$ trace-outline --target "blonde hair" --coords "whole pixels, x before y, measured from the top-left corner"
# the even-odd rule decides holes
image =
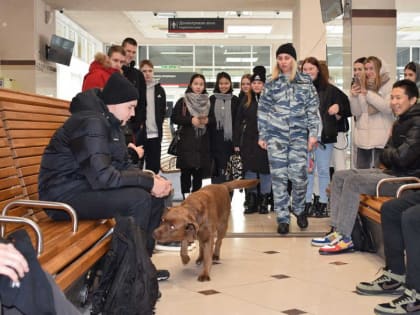
[[[298,67],[297,61],[293,58],[292,59],[292,70],[289,78],[289,82],[293,81],[295,78],[297,73]],[[279,67],[276,58],[276,62],[272,72],[272,79],[274,80],[278,78],[281,72],[281,70]]]
[[[366,58],[365,64],[368,63],[372,63],[374,66],[376,76],[375,79],[375,90],[378,91],[382,84],[381,76],[380,73],[382,66],[382,62],[378,57],[374,56],[370,56]]]

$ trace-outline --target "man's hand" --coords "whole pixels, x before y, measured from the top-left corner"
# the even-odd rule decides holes
[[[19,278],[23,278],[24,274],[29,271],[28,263],[22,254],[11,244],[6,244],[0,243],[0,274],[4,275],[10,278],[14,282],[18,282]]]
[[[134,146],[136,145],[130,142],[128,145],[128,148],[131,148],[136,151],[137,154],[140,160],[144,155],[144,150],[143,146]]]
[[[169,180],[165,179],[158,175],[154,175],[154,184],[151,193],[154,197],[161,198],[168,196],[171,193],[172,189],[172,184]]]
[[[262,149],[267,150],[267,143],[263,140],[258,140],[258,144]]]

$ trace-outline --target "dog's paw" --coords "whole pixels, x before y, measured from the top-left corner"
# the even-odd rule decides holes
[[[219,255],[213,255],[212,259],[214,260],[212,261],[219,261],[220,259]]]
[[[201,265],[203,260],[203,259],[199,257],[196,261],[196,263],[197,265]]]
[[[185,265],[189,263],[190,259],[191,258],[187,255],[183,255],[185,256],[181,256],[182,263]]]
[[[208,281],[210,281],[210,278],[208,274],[201,274],[198,278],[197,280],[201,282]]]

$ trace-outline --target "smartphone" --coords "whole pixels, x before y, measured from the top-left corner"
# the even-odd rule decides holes
[[[356,76],[354,76],[352,80],[351,86],[352,85],[359,85],[360,87],[360,78]]]

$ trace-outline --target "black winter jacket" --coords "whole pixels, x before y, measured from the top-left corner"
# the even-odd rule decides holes
[[[154,87],[154,95],[155,117],[156,123],[158,130],[158,136],[160,140],[162,140],[163,132],[163,124],[167,108],[166,103],[166,95],[165,91],[161,85],[158,82]],[[136,143],[136,145],[143,145],[147,137],[146,125],[147,124],[143,123],[140,128],[140,137],[138,137],[139,143]],[[146,104],[146,107],[154,105],[152,104]],[[147,108],[146,111],[147,113]],[[145,122],[146,118],[144,121]]]
[[[233,154],[233,144],[232,140],[224,141],[224,130],[217,130],[217,124],[215,116],[215,104],[216,98],[213,94],[210,98],[210,104],[209,121],[208,128],[209,126],[210,144],[210,151],[211,157],[214,161],[217,164],[214,166],[220,169],[225,169],[230,156]],[[234,129],[236,113],[239,105],[239,100],[237,96],[233,96],[231,100],[232,134],[232,138]]]
[[[406,112],[398,118],[395,122],[392,129],[392,134],[381,154],[380,159],[386,168],[388,173],[397,176],[420,176],[420,104],[415,104]]]
[[[320,106],[319,108],[322,124],[321,143],[333,143],[337,142],[337,137],[338,131],[343,131],[339,124],[345,124],[344,120],[351,116],[351,112],[349,100],[347,96],[339,89],[335,86],[329,83],[325,89],[317,89],[318,94],[320,102]],[[339,104],[339,110],[338,115],[340,115],[342,121],[336,119],[335,115],[328,115],[328,109],[334,104]]]
[[[183,169],[196,168],[200,168],[204,169],[204,175],[206,178],[209,174],[210,167],[209,144],[209,136],[208,127],[204,134],[198,137],[195,134],[194,126],[192,124],[192,117],[184,103],[184,98],[180,98],[177,102],[173,110],[171,118],[171,122],[178,125],[178,129],[181,128],[180,135],[180,140],[178,144],[178,155],[176,164],[177,168]]]
[[[131,186],[141,187],[149,191],[153,188],[153,178],[132,165],[128,157],[124,136],[120,127],[120,121],[110,112],[100,97],[102,93],[97,89],[92,89],[76,95],[70,105],[71,117],[56,131],[45,150],[42,158],[39,177],[39,196],[41,200],[60,201],[67,195],[92,190],[103,190]]]
[[[139,95],[138,103],[136,107],[135,115],[130,121],[129,125],[132,130],[136,131],[144,124],[146,117],[146,84],[144,76],[142,72],[134,67],[136,62],[132,61],[128,66],[124,65],[122,68],[124,76],[138,89]]]
[[[235,120],[234,139],[234,147],[240,147],[240,152],[243,163],[243,167],[244,171],[251,171],[269,175],[270,171],[267,150],[262,149],[258,144],[259,137],[257,116],[258,110],[258,99],[260,97],[252,92],[252,99],[251,103],[248,107],[246,103],[248,100],[247,96],[243,97],[242,101],[238,109]]]

